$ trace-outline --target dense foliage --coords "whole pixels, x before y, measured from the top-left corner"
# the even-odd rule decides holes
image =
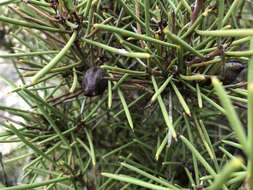
[[[247,0],[195,0],[73,0],[5,0],[0,3],[1,44],[10,52],[0,56],[13,61],[23,85],[18,85],[3,77],[0,78],[13,88],[12,93],[18,93],[31,109],[8,107],[1,103],[0,109],[24,120],[18,121],[4,116],[6,121],[1,124],[7,131],[0,134],[0,142],[18,142],[18,146],[13,152],[2,159],[2,168],[7,168],[19,162],[24,162],[22,178],[19,182],[24,184],[2,189],[28,189],[45,186],[49,189],[97,189],[101,190],[118,189],[196,189],[235,189],[253,187],[253,156],[252,148],[253,144],[253,82],[253,29],[244,29],[251,27],[253,2]],[[3,185],[9,186],[8,174],[2,169]]]

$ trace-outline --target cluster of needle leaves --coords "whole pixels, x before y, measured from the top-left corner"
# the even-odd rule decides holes
[[[1,42],[9,52],[0,57],[11,60],[15,67],[22,83],[18,85],[7,78],[0,78],[12,87],[12,91],[2,93],[17,93],[31,108],[9,107],[2,102],[0,106],[0,110],[23,119],[18,120],[2,115],[6,120],[0,124],[7,131],[0,133],[0,143],[17,143],[17,148],[1,159],[2,174],[4,190],[43,188],[48,189],[85,189],[89,190],[134,189],[178,190],[183,189],[206,189],[210,190],[225,189],[253,188],[253,58],[253,29],[249,28],[252,21],[252,2],[248,0],[107,0],[2,0],[0,4]],[[81,85],[85,71],[94,66],[104,69],[107,74],[108,86],[104,94],[93,97],[85,97]],[[23,161],[25,163],[19,183],[13,187],[4,168]]]

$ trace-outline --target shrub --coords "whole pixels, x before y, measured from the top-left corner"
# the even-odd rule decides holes
[[[243,29],[250,26],[252,16],[249,11],[253,2],[236,0],[232,1],[198,0],[194,1],[120,0],[115,1],[101,0],[53,0],[49,1],[35,0],[4,0],[0,5],[4,13],[0,16],[0,20],[4,25],[4,44],[11,52],[0,56],[12,60],[23,83],[19,86],[5,78],[1,78],[13,88],[12,93],[18,93],[29,106],[29,110],[1,105],[0,109],[22,118],[23,122],[9,118],[2,124],[7,131],[0,134],[1,142],[20,142],[13,155],[3,160],[3,166],[28,158],[29,162],[23,168],[22,184],[2,189],[30,189],[44,186],[48,189],[158,189],[156,190],[189,188],[200,189],[238,189],[241,185],[253,187],[252,162],[253,94],[252,84],[253,78],[253,51],[252,29]],[[4,180],[8,186],[8,174]]]

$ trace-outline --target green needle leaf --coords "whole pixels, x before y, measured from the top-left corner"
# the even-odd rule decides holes
[[[39,78],[40,80],[40,78],[45,76],[57,63],[61,60],[70,48],[75,40],[77,36],[77,31],[74,31],[71,37],[68,42],[64,47],[50,62],[42,69],[32,78],[32,83],[36,83]]]
[[[225,110],[225,113],[230,124],[230,125],[234,131],[238,139],[238,140],[243,147],[244,150],[246,154],[249,154],[249,148],[247,142],[246,136],[240,121],[231,102],[231,101],[227,95],[226,92],[221,84],[217,78],[212,78],[212,83],[214,87],[215,91],[216,91],[223,106]]]
[[[130,128],[133,130],[134,127],[131,115],[127,105],[126,101],[122,92],[119,88],[117,89],[118,93],[119,96],[123,107],[128,121]]]

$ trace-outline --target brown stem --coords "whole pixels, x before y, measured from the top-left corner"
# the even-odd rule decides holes
[[[191,25],[194,23],[197,18],[203,7],[203,5],[204,1],[202,0],[196,0],[195,2],[195,6],[193,12],[192,11],[191,21]]]
[[[27,6],[34,10],[36,12],[43,17],[44,17],[50,20],[50,21],[59,22],[59,20],[53,17],[52,17],[44,12],[40,10],[34,6],[30,4],[27,4]]]
[[[10,9],[21,17],[25,19],[33,22],[39,24],[43,25],[48,26],[48,24],[42,21],[35,18],[29,16],[22,12],[21,12],[19,8],[15,6],[16,7],[12,6],[8,6],[9,9],[10,7]]]
[[[135,0],[135,11],[137,18],[140,18],[140,7],[139,0]],[[141,27],[139,23],[137,21],[136,25],[137,23],[137,32],[138,34],[142,34]],[[143,49],[145,46],[143,42],[144,41],[140,41],[140,44]]]

